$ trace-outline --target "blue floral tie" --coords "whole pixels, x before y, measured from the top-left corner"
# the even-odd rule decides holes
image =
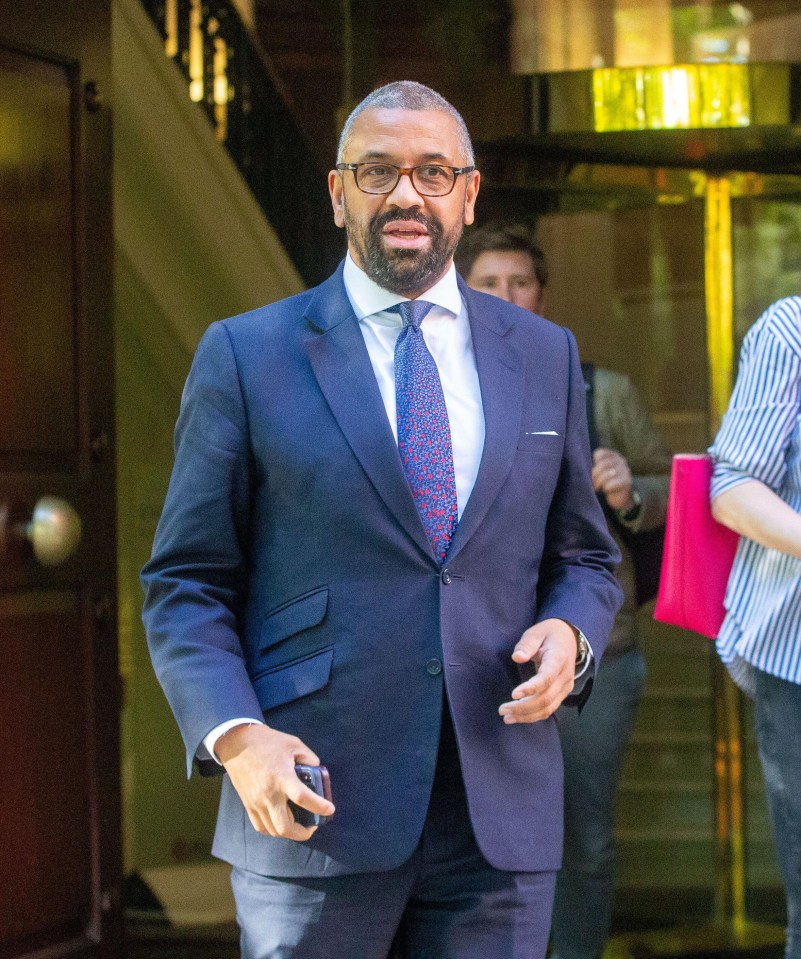
[[[405,323],[396,343],[394,357],[397,412],[398,445],[402,463],[426,532],[436,557],[443,565],[457,524],[457,501],[451,437],[447,410],[436,364],[424,341],[420,325],[433,304],[418,299],[397,304],[390,311],[399,313]]]

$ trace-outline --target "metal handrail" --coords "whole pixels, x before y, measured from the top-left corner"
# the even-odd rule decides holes
[[[228,151],[305,282],[312,286],[329,275],[344,252],[344,240],[332,222],[331,207],[326,185],[326,171],[317,166],[311,146],[297,123],[287,94],[265,51],[229,0],[142,0],[143,6],[163,38],[166,54],[173,60],[186,78],[188,97],[202,107],[214,129],[216,138]]]

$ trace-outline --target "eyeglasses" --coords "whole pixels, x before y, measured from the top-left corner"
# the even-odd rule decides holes
[[[335,166],[338,171],[351,170],[354,174],[356,185],[362,192],[375,195],[389,194],[395,189],[402,176],[408,175],[413,187],[420,195],[432,197],[446,196],[453,191],[457,176],[475,171],[474,165],[459,168],[434,164],[425,164],[408,168],[404,168],[385,163],[340,163]]]

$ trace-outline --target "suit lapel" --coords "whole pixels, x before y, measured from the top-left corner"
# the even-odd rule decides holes
[[[431,560],[435,560],[405,475],[363,337],[345,290],[341,268],[318,288],[306,311],[306,317],[315,329],[307,344],[308,356],[319,385],[339,426],[374,487],[401,525]]]
[[[490,312],[483,301],[478,305],[472,292],[459,278],[459,286],[468,311],[485,421],[485,443],[475,484],[464,510],[449,551],[448,560],[452,560],[465,545],[484,519],[510,471],[516,452],[521,426],[524,368],[525,362],[522,350],[512,344],[506,336],[513,325],[506,314]]]

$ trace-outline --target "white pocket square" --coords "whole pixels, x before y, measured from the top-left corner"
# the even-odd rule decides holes
[[[559,435],[556,431],[552,430],[546,430],[542,431],[526,431],[525,435],[540,436],[557,436]]]

